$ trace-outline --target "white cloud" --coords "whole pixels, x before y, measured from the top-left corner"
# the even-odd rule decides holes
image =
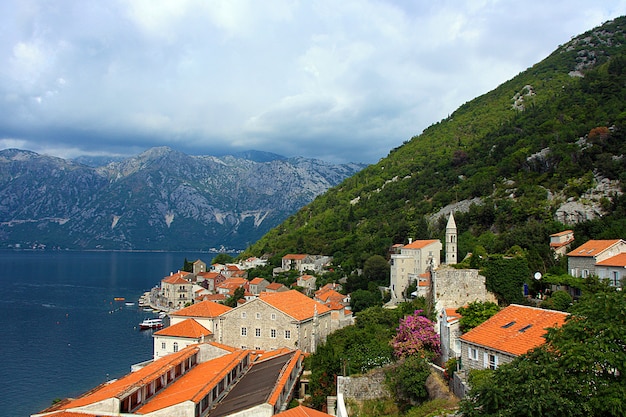
[[[602,0],[592,3],[581,0],[509,2],[495,0],[420,2],[347,0],[343,1],[251,0],[143,0],[123,1],[75,0],[43,1],[26,0],[0,3],[0,56],[6,64],[0,71],[0,136],[16,138],[25,146],[57,152],[114,153],[133,152],[152,146],[169,145],[190,153],[206,154],[252,147],[284,154],[374,162],[412,136],[454,111],[461,104],[488,91],[540,60],[571,37],[626,12],[626,1]]]

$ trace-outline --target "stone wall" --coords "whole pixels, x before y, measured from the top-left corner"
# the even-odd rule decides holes
[[[383,368],[378,368],[365,375],[348,377],[340,376],[337,377],[337,392],[342,394],[347,399],[352,399],[358,401],[362,401],[372,399],[377,399],[391,396],[384,383],[385,377]]]
[[[472,269],[456,269],[443,265],[433,272],[432,288],[435,307],[438,312],[445,308],[458,308],[475,301],[484,302],[489,301],[498,303],[495,295],[487,291],[485,284],[486,278],[478,273],[478,270]]]

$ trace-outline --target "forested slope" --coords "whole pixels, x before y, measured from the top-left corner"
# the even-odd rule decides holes
[[[626,18],[621,17],[574,38],[545,59],[490,92],[462,105],[452,114],[390,152],[388,156],[327,191],[249,248],[246,254],[279,256],[292,252],[331,255],[347,271],[361,267],[367,258],[375,254],[385,255],[390,245],[405,242],[409,239],[443,238],[445,223],[440,213],[442,208],[454,209],[458,227],[460,258],[480,245],[489,253],[504,253],[517,244],[525,251],[531,267],[545,271],[553,261],[548,246],[549,234],[571,227],[575,227],[577,243],[590,238],[626,237],[626,202],[619,192],[626,178]],[[596,210],[597,219],[570,224],[558,216],[566,202],[576,202]],[[592,200],[591,192],[600,182],[611,185]]]

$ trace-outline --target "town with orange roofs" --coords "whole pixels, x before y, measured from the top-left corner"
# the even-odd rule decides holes
[[[329,283],[318,288],[315,283],[332,261],[327,255],[286,254],[279,271],[296,271],[299,275],[293,288],[260,277],[249,278],[246,271],[265,262],[261,259],[249,258],[238,264],[215,264],[208,266],[201,260],[193,261],[191,271],[178,271],[163,278],[159,286],[141,297],[140,306],[161,311],[167,324],[152,329],[153,357],[132,367],[127,375],[96,387],[78,397],[60,400],[33,417],[160,416],[193,417],[218,416],[347,417],[346,399],[359,389],[351,386],[350,378],[338,377],[336,397],[330,398],[325,412],[306,407],[310,371],[305,370],[304,362],[334,331],[356,323],[350,305],[350,295],[344,293],[341,283]],[[562,326],[568,317],[568,313],[525,305],[510,304],[479,325],[464,333],[460,329],[460,308],[474,302],[497,302],[496,297],[486,289],[485,278],[474,269],[453,268],[457,263],[457,230],[452,212],[447,223],[444,262],[440,262],[443,244],[437,240],[410,240],[406,245],[394,245],[390,250],[388,300],[384,307],[391,308],[413,297],[426,297],[431,300],[438,315],[436,327],[441,343],[440,365],[454,358],[463,366],[455,375],[474,369],[494,369],[543,344],[547,329]],[[595,275],[610,281],[610,285],[621,286],[623,270],[626,266],[626,242],[622,240],[592,240],[571,251],[574,233],[570,230],[551,235],[550,247],[567,258],[572,276],[584,277]],[[463,397],[468,384],[462,381],[452,384],[455,395]],[[238,293],[234,307],[224,303]],[[416,289],[412,294],[407,294],[407,288]],[[444,370],[433,363],[433,369]]]

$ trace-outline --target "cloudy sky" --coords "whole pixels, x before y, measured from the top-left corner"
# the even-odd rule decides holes
[[[626,0],[403,0],[262,0],[7,0],[0,2],[0,149],[14,147],[67,158],[83,155],[135,155],[151,147],[166,145],[191,155],[215,155],[253,149],[293,156],[315,157],[333,162],[376,162],[395,147],[453,112],[459,105],[490,90],[539,61],[569,39],[608,20],[626,14]]]

